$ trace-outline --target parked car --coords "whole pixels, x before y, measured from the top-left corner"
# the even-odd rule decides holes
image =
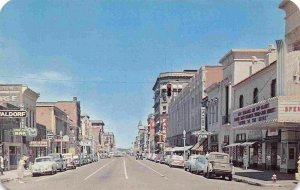
[[[76,169],[76,165],[74,161],[73,154],[71,153],[64,153],[66,154],[62,154],[63,158],[66,160],[67,164],[67,169]]]
[[[162,164],[164,163],[165,159],[165,155],[161,155],[160,158],[160,160],[158,162]]]
[[[149,159],[152,161],[154,161],[156,157],[156,154],[152,154],[151,158]]]
[[[143,157],[141,153],[140,153],[136,153],[136,160],[141,159],[142,161]]]
[[[93,162],[98,162],[99,160],[98,155],[96,154],[92,156]]]
[[[157,163],[159,162],[162,155],[161,154],[157,154],[154,161]]]
[[[83,165],[82,161],[82,157],[79,155],[74,155],[73,157],[75,165],[78,167],[78,166],[82,166]]]
[[[207,163],[205,164],[204,175],[205,176],[208,178],[212,178],[213,176],[220,177],[221,175],[222,179],[225,179],[225,177],[228,177],[230,182],[232,179],[232,165],[229,161],[229,155],[225,153],[211,152],[207,157]]]
[[[184,167],[184,161],[183,156],[176,155],[172,155],[171,160],[169,164],[170,167]]]
[[[184,169],[185,171],[189,171],[191,172],[195,171],[195,163],[197,159],[200,155],[191,155],[188,160],[187,159],[184,163]]]
[[[45,157],[40,157],[36,158],[33,165],[32,166],[32,175],[33,177],[39,175],[47,174],[48,173],[53,175],[53,174],[57,173],[57,165],[53,158],[54,157],[48,156],[43,156]]]
[[[163,162],[167,165],[169,165],[171,161],[171,155],[165,155],[165,162]]]
[[[195,164],[195,171],[197,174],[204,173],[205,168],[206,170],[205,166],[206,166],[208,161],[206,157],[205,156],[201,156],[197,158]]]
[[[63,158],[61,154],[56,153],[52,153],[52,154],[47,155],[50,156],[51,156],[56,163],[57,165],[57,169],[62,172],[62,171],[66,171],[67,167],[67,164]]]

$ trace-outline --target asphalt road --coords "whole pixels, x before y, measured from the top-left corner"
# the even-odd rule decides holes
[[[117,158],[113,158],[101,160],[98,162],[79,167],[75,170],[70,170],[53,175],[42,176],[38,177],[28,177],[24,179],[25,183],[22,184],[16,181],[12,181],[4,184],[9,190],[103,190],[170,190],[240,190],[272,190],[277,189],[281,190],[290,188],[276,187],[259,187],[237,182],[218,179],[207,179],[200,175],[197,175],[186,172],[182,169],[176,168],[170,168],[165,165],[157,164],[153,162],[145,160],[135,160],[134,157],[119,157]]]

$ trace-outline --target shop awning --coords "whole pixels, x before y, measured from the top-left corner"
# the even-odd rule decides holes
[[[198,141],[191,149],[193,152],[193,150],[197,150],[199,148],[200,144]]]
[[[258,142],[256,141],[252,142],[245,142],[240,145],[242,146],[250,146]]]
[[[186,146],[184,147],[175,147],[174,146],[173,151],[184,151],[185,150],[186,151],[192,148],[194,146]]]
[[[224,147],[226,147],[226,148],[230,147],[239,146],[242,144],[240,143],[232,143],[234,144],[230,144]]]

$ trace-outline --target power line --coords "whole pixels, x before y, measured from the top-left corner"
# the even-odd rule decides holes
[[[42,78],[30,77],[12,76],[8,76],[0,75],[0,78],[11,78],[20,79],[33,80],[42,81],[59,82],[64,82],[81,83],[99,83],[122,84],[152,84],[155,82],[151,81],[113,81],[95,80],[82,80],[64,79],[52,79]]]

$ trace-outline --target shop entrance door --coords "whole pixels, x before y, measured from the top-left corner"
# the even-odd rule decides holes
[[[273,142],[272,144],[271,142],[271,169],[273,170],[277,170],[277,142]]]
[[[289,144],[288,147],[288,170],[293,171],[296,169],[296,145],[294,144]]]

